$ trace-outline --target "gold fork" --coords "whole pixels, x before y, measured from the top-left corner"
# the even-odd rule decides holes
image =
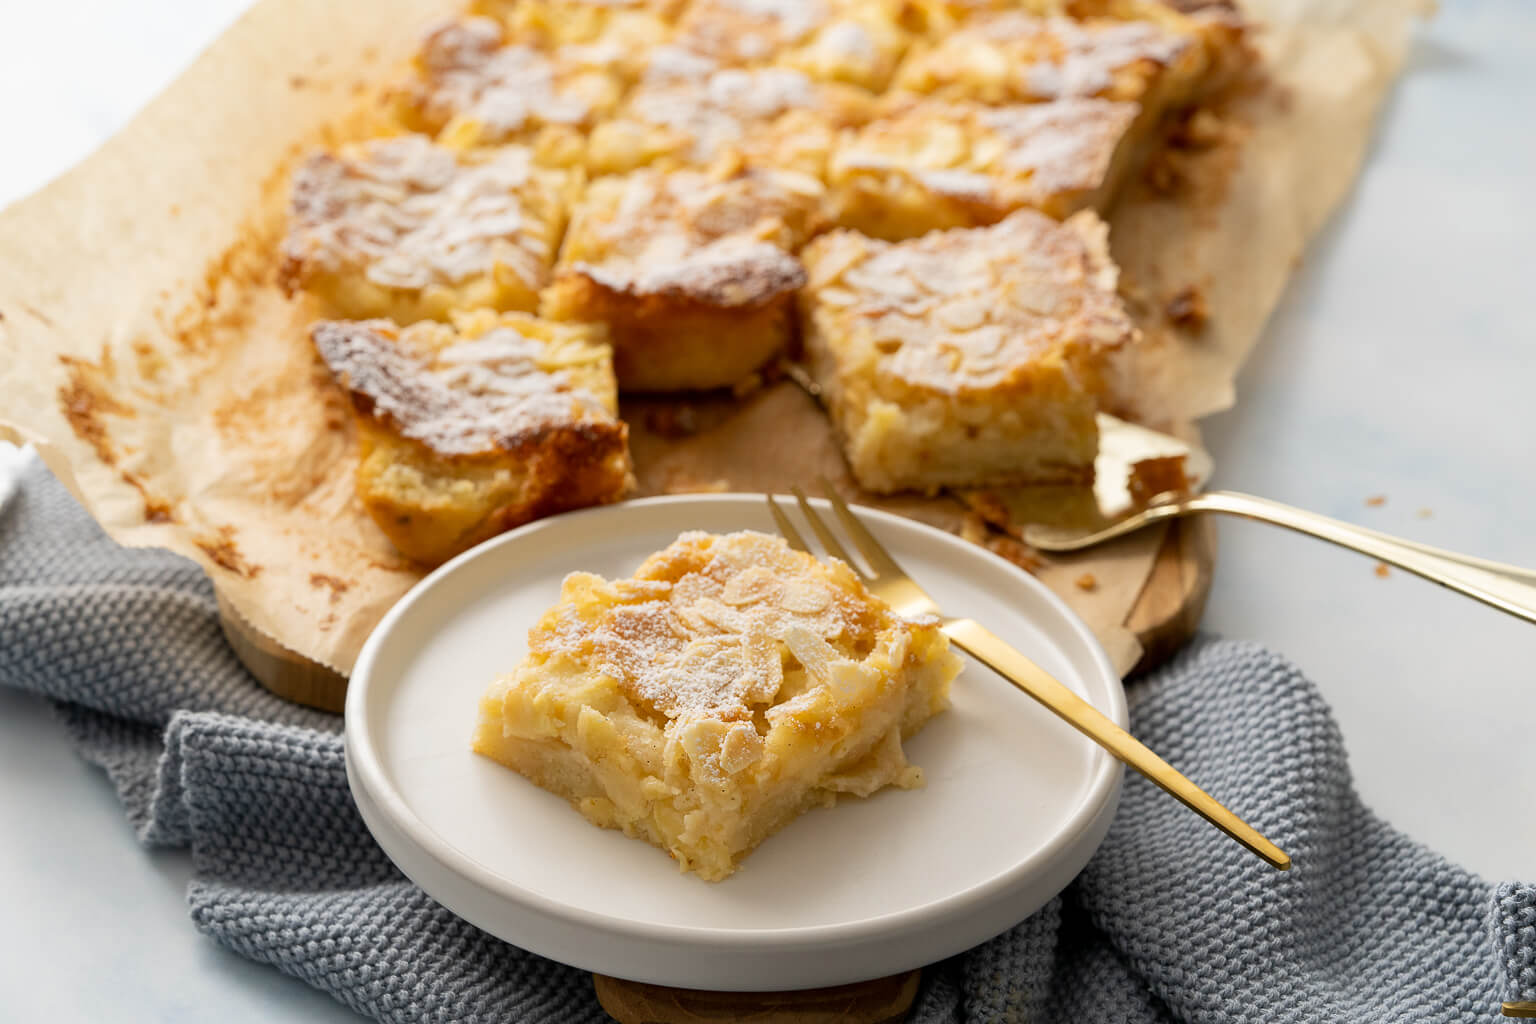
[[[798,488],[791,488],[805,517],[828,553],[844,561],[869,589],[903,616],[934,615],[952,642],[1035,699],[1109,752],[1279,870],[1290,868],[1290,858],[1274,844],[1058,680],[974,620],[945,616],[931,597],[906,573],[831,488],[824,485],[824,494],[872,572],[864,572]],[[810,551],[802,536],[770,493],[766,498],[781,535],[797,550]]]

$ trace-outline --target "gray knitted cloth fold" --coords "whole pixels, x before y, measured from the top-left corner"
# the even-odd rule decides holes
[[[1488,884],[1397,833],[1362,806],[1354,791],[1337,727],[1315,689],[1286,661],[1253,646],[1205,640],[1129,691],[1136,733],[1273,837],[1295,858],[1292,872],[1275,873],[1134,775],[1128,779],[1119,813],[1102,848],[1067,891],[1030,919],[984,945],[926,971],[915,1021],[1209,1022],[1494,1021],[1501,1000],[1536,999],[1536,886]],[[47,472],[34,462],[0,521],[0,682],[52,698],[86,758],[108,771],[144,843],[190,845],[196,871],[188,896],[194,925],[228,948],[296,976],[379,1021],[603,1021],[587,975],[505,944],[452,916],[404,879],[372,841],[350,801],[337,719],[272,698],[245,673],[221,638],[211,586],[195,564],[163,551],[119,549]]]

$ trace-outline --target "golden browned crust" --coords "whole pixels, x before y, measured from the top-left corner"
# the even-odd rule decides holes
[[[437,565],[494,536],[547,515],[618,501],[629,488],[627,426],[620,422],[606,426],[589,422],[522,435],[517,449],[493,456],[443,458],[368,421],[359,424],[360,452],[358,491],[366,510],[397,549],[422,565]],[[517,461],[517,481],[510,485],[496,479],[507,460]],[[398,487],[402,469],[415,470],[413,482],[422,482],[422,487]],[[455,482],[467,483],[462,495],[453,493]]]
[[[737,237],[709,241],[670,265],[613,269],[594,262],[576,261],[560,274],[562,279],[578,276],[605,294],[611,307],[623,307],[626,303],[660,313],[674,306],[688,305],[717,310],[754,310],[783,300],[805,282],[804,270],[793,256],[769,242]]]
[[[713,389],[735,385],[781,353],[792,330],[793,284],[762,300],[735,306],[694,301],[692,297],[611,289],[580,272],[563,277],[544,294],[543,314],[557,320],[592,320],[608,324],[613,339],[615,376],[625,392],[658,392]],[[796,263],[798,284],[805,276]]]
[[[312,338],[323,360],[348,392],[358,413],[370,416],[444,457],[515,453],[550,436],[553,431],[599,423],[611,426],[611,400],[573,380],[569,374],[540,364],[546,343],[517,331],[526,321],[493,327],[472,339],[462,339],[439,325],[403,330],[388,320],[367,321],[321,321],[312,328]]]

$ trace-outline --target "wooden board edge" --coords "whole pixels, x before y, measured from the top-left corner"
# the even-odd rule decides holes
[[[596,995],[605,1012],[621,1024],[808,1024],[893,1024],[904,1019],[916,996],[922,971],[916,969],[898,975],[829,988],[783,992],[737,993],[682,989],[618,979],[598,974],[592,975]]]
[[[255,628],[216,590],[221,629],[237,657],[264,687],[278,696],[311,707],[340,714],[344,710],[348,679],[339,673],[287,648]]]
[[[1125,626],[1135,634],[1143,649],[1141,657],[1127,676],[1131,677],[1151,670],[1167,662],[1197,631],[1206,606],[1214,576],[1217,547],[1217,529],[1210,516],[1198,515],[1179,519],[1170,524],[1143,587],[1125,621]]]

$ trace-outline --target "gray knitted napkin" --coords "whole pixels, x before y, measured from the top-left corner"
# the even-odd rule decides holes
[[[1338,729],[1315,689],[1286,661],[1253,646],[1202,639],[1167,668],[1129,688],[1134,732],[1273,837],[1295,859],[1292,871],[1277,874],[1133,774],[1105,843],[1075,882],[1040,912],[998,938],[926,971],[914,1021],[1213,1022],[1498,1021],[1500,1000],[1536,999],[1536,886],[1486,883],[1394,831],[1361,805],[1353,789]],[[290,705],[267,694],[242,668],[221,638],[211,586],[196,564],[164,551],[122,549],[110,541],[46,470],[34,462],[0,519],[0,681],[53,699],[84,757],[108,771],[143,842],[190,846],[196,872],[188,893],[193,924],[221,944],[319,987],[361,1013],[389,1022],[603,1020],[587,974],[507,945],[454,917],[406,880],[374,844],[349,799],[338,718]]]

